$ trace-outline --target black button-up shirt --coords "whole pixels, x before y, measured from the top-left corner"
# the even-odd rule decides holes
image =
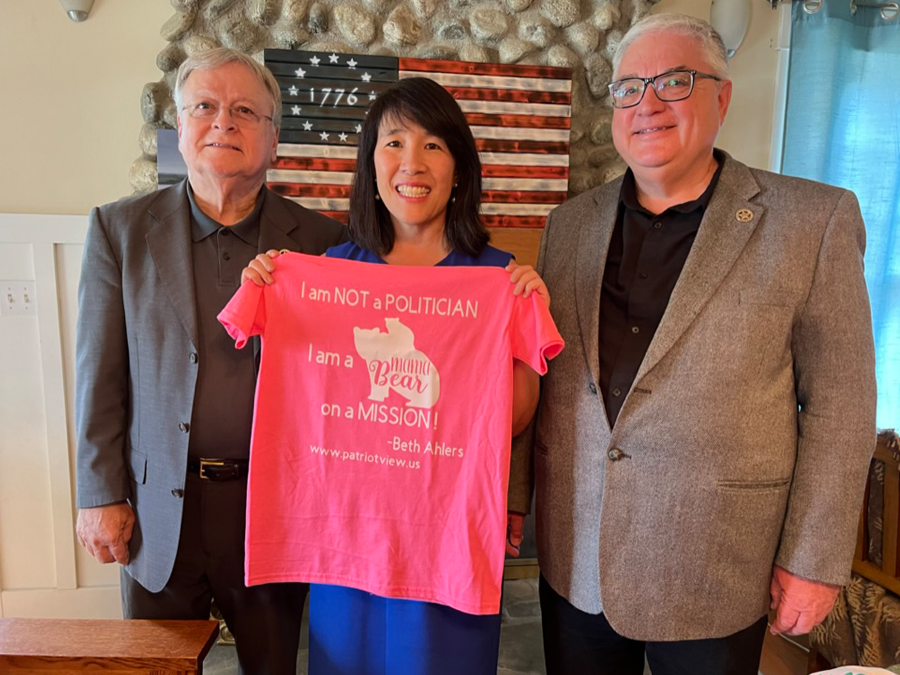
[[[696,200],[672,207],[656,216],[639,205],[634,177],[630,170],[626,173],[620,194],[618,211],[604,272],[600,304],[599,339],[600,385],[610,425],[614,424],[665,311],[671,295],[694,241],[706,208],[718,181],[723,161],[717,154],[719,166],[705,192]]]
[[[189,456],[193,458],[213,458],[246,459],[249,455],[256,377],[253,349],[236,350],[234,343],[216,317],[239,288],[241,271],[257,255],[260,214],[266,193],[265,187],[261,190],[255,209],[242,221],[231,226],[222,226],[199,209],[189,185],[188,192],[191,210],[191,224],[193,271],[199,342],[197,354],[185,354],[185,368],[199,368],[190,429]]]

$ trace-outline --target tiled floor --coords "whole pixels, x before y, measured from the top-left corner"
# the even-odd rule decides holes
[[[545,671],[541,629],[541,619],[537,588],[537,579],[525,579],[504,582],[503,612],[498,675],[544,675]]]

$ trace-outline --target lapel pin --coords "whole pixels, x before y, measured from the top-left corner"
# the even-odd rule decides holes
[[[753,218],[753,212],[749,209],[743,208],[736,211],[736,218],[739,222],[746,223],[751,222]]]

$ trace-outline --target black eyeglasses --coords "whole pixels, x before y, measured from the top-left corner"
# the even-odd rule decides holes
[[[695,70],[673,70],[656,76],[647,78],[627,78],[611,83],[608,87],[614,107],[619,109],[633,107],[640,103],[646,91],[646,85],[651,84],[654,91],[659,100],[666,102],[673,102],[688,98],[692,93],[696,76],[721,82],[723,78]]]
[[[262,119],[267,119],[273,121],[272,117],[257,113],[250,108],[242,105],[227,108],[236,125],[248,128],[258,126]],[[182,110],[186,110],[191,117],[198,119],[214,119],[219,113],[221,106],[215,103],[206,101],[202,101],[192,105],[183,106]]]

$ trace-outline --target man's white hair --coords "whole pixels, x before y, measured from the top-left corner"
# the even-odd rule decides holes
[[[177,73],[174,91],[174,98],[179,115],[183,106],[183,90],[185,83],[192,72],[196,70],[212,70],[233,63],[239,63],[252,72],[263,86],[271,99],[273,106],[273,112],[271,116],[276,127],[280,129],[282,106],[282,98],[280,88],[274,76],[270,70],[245,53],[227,48],[221,47],[197,53],[187,58],[180,66]]]
[[[675,33],[695,39],[705,59],[711,66],[712,74],[722,78],[727,78],[728,65],[725,46],[720,35],[707,21],[686,15],[673,13],[650,14],[634,24],[624,35],[615,52],[612,63],[615,80],[619,78],[619,67],[626,51],[638,38],[651,33]]]

